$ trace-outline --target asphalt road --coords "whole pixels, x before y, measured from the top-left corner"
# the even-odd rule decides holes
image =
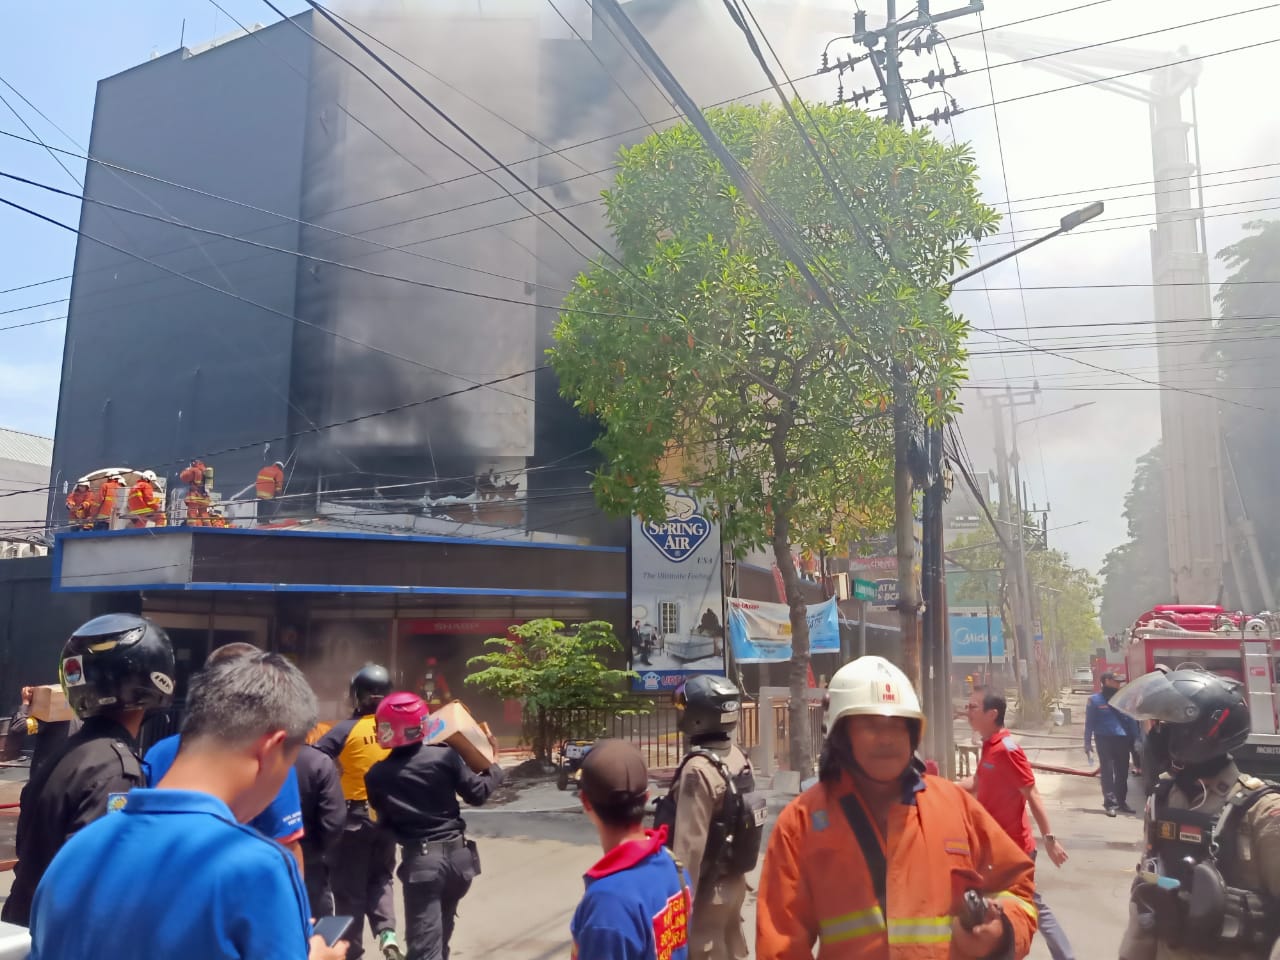
[[[479,839],[484,872],[462,904],[452,955],[459,958],[498,955],[530,960],[569,956],[568,925],[582,888],[581,875],[600,854],[593,830],[581,813],[525,813],[497,808],[469,815],[470,832]],[[1077,958],[1115,957],[1127,917],[1128,890],[1142,840],[1140,817],[1109,818],[1103,813],[1098,779],[1041,773],[1039,783],[1055,831],[1071,858],[1060,870],[1042,856],[1037,879],[1043,896],[1072,942]],[[1044,738],[1022,738],[1032,762],[1085,766],[1083,752],[1076,746],[1082,729],[1077,725]],[[1048,960],[1049,954],[1041,937],[1036,938],[1030,955],[1033,960]],[[754,895],[748,898],[747,924],[754,929]],[[1130,804],[1140,806],[1137,782],[1131,786]]]
[[[483,872],[461,905],[451,956],[459,958],[505,957],[514,960],[546,960],[570,956],[569,920],[582,892],[582,874],[602,855],[592,826],[575,806],[574,795],[540,785],[521,791],[514,803],[468,812],[469,833],[479,841]],[[1128,890],[1142,837],[1139,817],[1105,817],[1097,779],[1041,773],[1039,781],[1056,832],[1072,859],[1060,870],[1041,857],[1038,879],[1041,892],[1071,939],[1076,956],[1089,959],[1115,957],[1126,918]],[[1047,736],[1019,736],[1033,762],[1085,767],[1079,744],[1082,730],[1078,722],[1074,727],[1050,731]],[[1036,960],[1050,957],[1041,938],[1037,937],[1030,956]],[[752,894],[747,903],[747,928],[753,931],[755,902]],[[0,873],[0,895],[7,892],[12,873]],[[379,957],[371,940],[366,941],[366,957]],[[1140,794],[1134,783],[1129,803],[1138,807]],[[1084,716],[1081,703],[1073,703],[1075,718]]]

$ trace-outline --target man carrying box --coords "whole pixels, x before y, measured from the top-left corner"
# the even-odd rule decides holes
[[[494,761],[479,773],[468,767],[461,753],[445,743],[425,744],[429,711],[425,702],[413,693],[401,692],[388,695],[378,706],[375,719],[379,746],[391,750],[387,758],[374,764],[364,777],[370,809],[380,827],[391,832],[401,847],[400,879],[403,884],[408,957],[446,960],[458,904],[481,869],[475,843],[465,838],[465,824],[460,814],[459,795],[471,806],[481,806],[503,781],[503,769]],[[496,757],[497,742],[490,735],[488,746]]]

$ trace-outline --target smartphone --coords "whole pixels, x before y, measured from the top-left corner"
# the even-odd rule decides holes
[[[346,935],[355,918],[348,916],[329,916],[321,918],[314,923],[312,935],[322,937],[328,946],[333,946]]]

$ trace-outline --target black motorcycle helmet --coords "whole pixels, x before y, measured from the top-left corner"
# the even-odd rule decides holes
[[[121,709],[159,709],[171,704],[174,692],[175,659],[171,643],[165,631],[154,623],[140,616],[116,613],[97,617],[80,626],[65,643],[60,660],[60,678],[69,706],[82,719]]]
[[[1241,683],[1189,665],[1166,673],[1157,671],[1144,675],[1121,689],[1110,702],[1111,707],[1138,719],[1159,721],[1168,758],[1177,767],[1191,767],[1223,757],[1245,743],[1251,731],[1251,718]]]
[[[362,715],[373,713],[381,702],[392,690],[391,678],[387,669],[380,665],[369,663],[353,674],[350,684],[350,697],[355,710]]]
[[[689,678],[678,688],[674,696],[674,702],[679,716],[678,725],[680,730],[695,740],[708,737],[723,737],[732,733],[739,721],[741,695],[737,686],[725,677],[712,675],[698,675]]]

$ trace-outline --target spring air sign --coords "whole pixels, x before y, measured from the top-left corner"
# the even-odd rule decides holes
[[[711,523],[701,514],[696,500],[690,495],[669,493],[666,498],[667,519],[660,522],[644,522],[641,526],[642,534],[669,560],[678,564],[691,556],[711,533]]]

